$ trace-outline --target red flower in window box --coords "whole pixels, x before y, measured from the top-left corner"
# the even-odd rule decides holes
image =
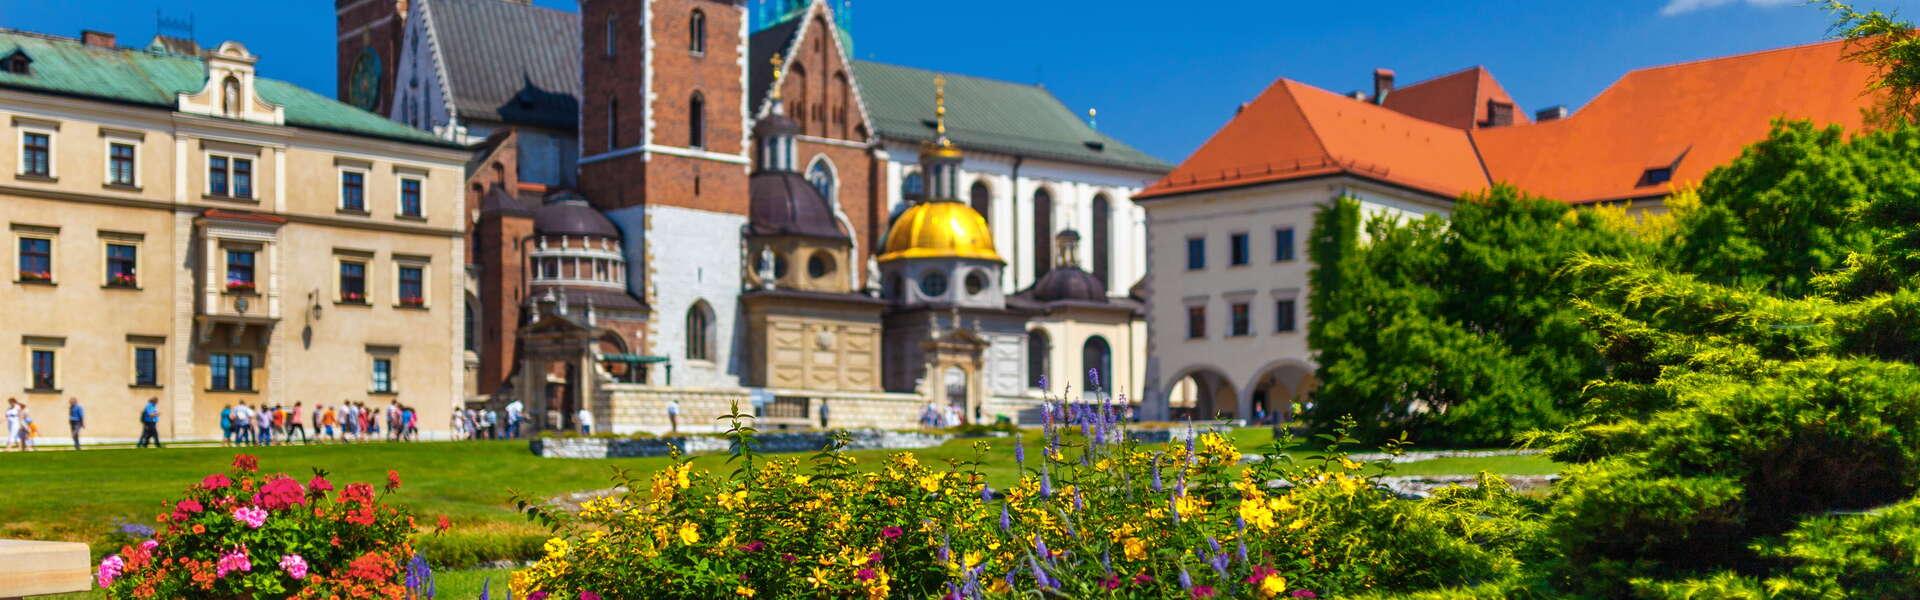
[[[138,283],[137,277],[132,273],[116,273],[111,276],[110,284],[115,286],[124,287],[136,287]]]
[[[256,291],[256,284],[250,281],[232,280],[228,280],[226,288],[228,292],[252,292]]]
[[[48,282],[52,280],[51,273],[47,271],[29,271],[23,270],[19,272],[19,279],[23,281]]]
[[[411,307],[419,307],[424,306],[425,302],[424,298],[419,296],[407,296],[401,298],[400,301],[401,305]]]
[[[341,292],[341,299],[343,302],[358,303],[364,303],[366,299],[364,293],[356,292]]]

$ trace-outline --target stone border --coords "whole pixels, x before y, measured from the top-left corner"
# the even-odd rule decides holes
[[[530,452],[544,458],[598,459],[666,456],[674,451],[689,455],[731,451],[733,443],[728,438],[716,436],[677,436],[654,438],[536,438],[529,442]],[[955,437],[948,434],[861,429],[849,431],[848,450],[884,449],[918,449],[938,446]],[[769,453],[813,452],[823,449],[832,441],[829,432],[762,433],[755,436],[757,451]]]

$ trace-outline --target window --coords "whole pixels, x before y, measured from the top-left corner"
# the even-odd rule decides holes
[[[704,301],[698,301],[689,309],[686,319],[686,358],[690,360],[712,360],[713,316],[711,310]]]
[[[922,199],[925,194],[924,180],[920,173],[916,172],[907,173],[903,178],[901,188],[902,199],[910,202]]]
[[[417,266],[400,266],[398,270],[398,286],[399,302],[402,306],[415,307],[420,307],[426,304],[424,285],[424,268]]]
[[[1102,336],[1093,336],[1087,340],[1083,346],[1083,361],[1086,372],[1083,390],[1093,391],[1114,389],[1114,384],[1111,380],[1111,346]]]
[[[144,346],[133,348],[133,385],[141,387],[157,387],[158,383],[157,370],[157,348]]]
[[[366,288],[366,263],[344,261],[339,264],[339,275],[338,279],[339,293],[339,301],[350,303],[367,303]]]
[[[813,162],[807,173],[807,179],[831,205],[837,206],[836,189],[836,178],[831,167],[825,158],[821,157]]]
[[[1641,187],[1657,185],[1666,183],[1670,181],[1674,170],[1670,167],[1654,167],[1645,170],[1636,187]]]
[[[689,138],[688,147],[693,148],[705,148],[705,103],[703,95],[696,92],[689,101]]]
[[[1032,240],[1033,254],[1033,272],[1036,280],[1052,268],[1053,204],[1050,191],[1042,188],[1035,191],[1033,198],[1033,236]]]
[[[1194,339],[1204,339],[1206,336],[1206,311],[1204,305],[1188,306],[1187,338],[1191,340]]]
[[[342,170],[340,174],[340,197],[339,208],[344,211],[366,213],[365,195],[365,172],[350,170]]]
[[[1248,233],[1233,233],[1230,238],[1230,266],[1246,266],[1250,260],[1250,246]]]
[[[991,190],[984,181],[975,181],[969,190],[970,206],[986,220],[991,224]]]
[[[1235,302],[1230,305],[1230,327],[1229,336],[1240,337],[1251,335],[1251,320],[1249,303],[1243,302]]]
[[[20,171],[22,175],[37,177],[52,177],[51,149],[52,136],[49,132],[35,131],[24,131],[22,135],[22,145]]]
[[[57,389],[56,366],[56,351],[49,349],[32,349],[31,354],[31,390],[50,391]]]
[[[392,358],[376,357],[372,359],[372,378],[370,392],[375,393],[390,393],[394,392],[392,377]]]
[[[1112,288],[1114,282],[1111,279],[1111,201],[1104,193],[1094,197],[1091,213],[1092,254],[1091,273],[1098,279]]]
[[[983,270],[976,269],[971,271],[965,276],[964,281],[965,289],[970,296],[976,296],[986,291],[989,285],[989,278]]]
[[[1275,331],[1283,333],[1296,331],[1297,327],[1296,319],[1297,303],[1296,299],[1285,299],[1276,301],[1276,322]]]
[[[1203,270],[1205,267],[1205,239],[1200,237],[1196,237],[1187,239],[1187,269],[1191,271],[1198,270]]]
[[[209,355],[209,388],[214,391],[253,391],[253,356],[246,354],[213,353]]]
[[[604,52],[606,57],[614,57],[617,52],[617,24],[619,20],[619,15],[615,13],[605,22],[604,43]]]
[[[938,298],[945,295],[950,284],[947,277],[943,272],[934,271],[923,275],[919,283],[919,287],[922,294],[930,298]]]
[[[1275,230],[1274,243],[1275,243],[1274,258],[1275,262],[1289,262],[1295,260],[1295,247],[1294,230],[1289,227]]]
[[[1041,381],[1048,376],[1051,350],[1049,337],[1044,330],[1034,329],[1027,334],[1027,353],[1028,385],[1032,388],[1041,388]]]
[[[609,100],[609,107],[607,117],[607,150],[612,151],[620,148],[619,141],[619,103],[617,97],[611,97]]]
[[[132,187],[136,185],[135,169],[136,149],[132,144],[114,142],[109,144],[109,172],[108,183],[112,185]]]
[[[256,253],[251,250],[235,250],[231,249],[226,252],[227,264],[227,280],[226,289],[231,292],[246,292],[250,293],[256,291],[255,268],[255,261]]]
[[[422,186],[422,181],[415,178],[401,178],[400,183],[400,215],[408,217],[423,217]]]
[[[817,251],[809,257],[807,267],[809,276],[814,279],[824,278],[832,274],[835,270],[836,262],[832,256],[825,251]]]
[[[252,159],[222,155],[210,155],[208,159],[208,196],[243,199],[252,199]]]
[[[137,287],[138,283],[137,273],[138,255],[138,249],[136,245],[111,243],[106,245],[106,265],[107,285],[119,287]]]
[[[15,52],[0,60],[0,71],[17,75],[31,75],[31,60],[24,52],[16,51]]]
[[[689,51],[697,55],[705,54],[706,49],[706,18],[704,12],[699,10],[693,10],[689,22]]]
[[[32,237],[21,237],[18,242],[18,275],[20,282],[53,283],[52,264],[52,240],[48,238]]]

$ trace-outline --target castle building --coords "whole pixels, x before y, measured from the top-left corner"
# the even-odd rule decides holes
[[[910,424],[925,405],[964,387],[968,420],[1014,416],[1041,397],[1039,380],[1085,383],[1069,371],[1096,370],[1106,390],[1131,391],[1142,385],[1145,343],[1132,326],[1143,313],[1132,294],[1146,270],[1144,214],[1130,198],[1171,167],[1097,130],[1040,87],[854,60],[846,0],[583,0],[577,13],[531,6],[523,0],[336,0],[343,56],[399,52],[392,75],[341,90],[348,99],[385,108],[389,118],[474,148],[465,188],[472,210],[469,358],[474,402],[519,398],[558,407],[591,406],[616,430],[663,429],[665,397],[678,399],[703,426],[734,401],[750,401],[767,418],[798,424],[818,418],[829,404],[838,423]],[[625,273],[591,287],[536,285],[539,213],[566,194],[567,206],[591,206],[618,234],[567,239],[617,247],[620,260],[589,252]],[[942,240],[893,235],[904,223],[964,229],[978,256],[934,256]],[[926,355],[926,340],[962,337],[963,330],[981,344]],[[923,294],[920,277],[943,268],[953,283],[945,294]],[[937,98],[945,96],[952,113],[935,118]],[[891,292],[884,277],[915,278]],[[1076,356],[1086,348],[1104,349],[1091,361]],[[949,385],[945,366],[966,372]]]
[[[1534,194],[1578,205],[1625,204],[1632,210],[1658,210],[1675,185],[1699,182],[1709,170],[1737,158],[1744,147],[1766,137],[1774,119],[1784,117],[1857,129],[1875,96],[1865,95],[1871,69],[1845,58],[1844,42],[1834,41],[1637,70],[1628,73],[1576,113],[1558,107],[1539,111],[1529,120],[1486,69],[1477,67],[1398,88],[1392,70],[1375,71],[1372,91],[1342,95],[1288,79],[1277,80],[1167,176],[1135,196],[1148,214],[1151,363],[1147,369],[1147,416],[1249,417],[1256,404],[1283,418],[1316,387],[1314,356],[1306,341],[1309,264],[1305,245],[1316,211],[1340,197],[1356,198],[1367,215],[1447,215],[1457,199],[1503,182]]]
[[[463,147],[256,72],[260,58],[235,41],[204,49],[188,40],[158,38],[145,47],[122,47],[111,34],[87,31],[79,39],[0,29],[0,126],[9,129],[0,148],[0,219],[8,229],[3,255],[12,269],[0,291],[9,318],[0,319],[0,387],[29,404],[47,438],[57,439],[70,397],[89,410],[87,442],[132,441],[142,432],[135,417],[150,398],[158,401],[164,439],[218,439],[221,408],[242,402],[259,407],[396,401],[415,407],[428,437],[447,430],[451,407],[461,403],[466,371],[460,346],[467,236],[461,190],[470,153]]]

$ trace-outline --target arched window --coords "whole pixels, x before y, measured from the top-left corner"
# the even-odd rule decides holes
[[[686,358],[690,360],[713,360],[713,340],[714,316],[711,308],[705,301],[697,301],[688,311],[686,318]]]
[[[837,206],[836,189],[836,178],[832,168],[827,159],[823,156],[813,161],[807,172],[807,179],[831,205]]]
[[[1085,342],[1082,353],[1083,361],[1086,370],[1083,391],[1113,390],[1111,378],[1111,347],[1102,336],[1093,336]]]
[[[704,54],[706,50],[706,17],[703,11],[697,9],[692,12],[689,22],[689,51],[695,54]]]
[[[705,102],[704,97],[700,92],[695,92],[689,102],[689,139],[688,146],[692,148],[704,148],[705,130]]]
[[[991,224],[992,219],[991,214],[991,190],[984,181],[976,180],[971,187],[969,195],[972,208]]]
[[[1035,191],[1033,198],[1033,235],[1032,239],[1033,253],[1033,272],[1036,280],[1052,268],[1053,219],[1053,203],[1050,192],[1044,187]]]
[[[1107,195],[1101,194],[1095,197],[1092,204],[1091,227],[1092,256],[1091,273],[1110,289],[1115,288],[1115,283],[1110,279],[1111,257],[1110,237],[1111,217],[1111,204]]]
[[[241,111],[241,88],[239,80],[232,76],[228,76],[223,85],[222,105],[225,116],[232,118],[239,118]]]
[[[924,180],[918,171],[907,173],[902,181],[901,192],[903,199],[910,202],[919,200],[923,198],[925,194]]]
[[[836,72],[834,76],[835,98],[831,108],[833,121],[839,128],[839,132],[843,138],[848,136],[849,110],[852,93],[850,81],[845,72]]]
[[[1049,337],[1042,329],[1033,329],[1027,335],[1027,370],[1028,386],[1036,389],[1041,387],[1041,380],[1049,375],[1050,355],[1051,350]]]

